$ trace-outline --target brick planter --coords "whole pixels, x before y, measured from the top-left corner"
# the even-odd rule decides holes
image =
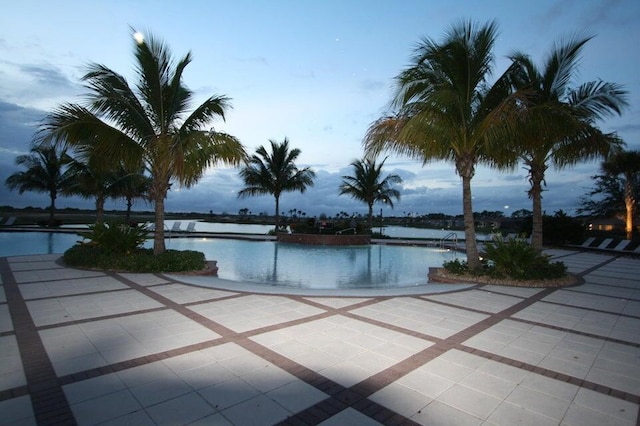
[[[369,245],[371,239],[370,235],[345,235],[323,234],[301,234],[293,233],[289,234],[285,233],[277,233],[277,242],[313,245]]]

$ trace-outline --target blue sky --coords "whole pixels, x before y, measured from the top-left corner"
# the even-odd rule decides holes
[[[251,153],[270,139],[281,141],[286,137],[302,152],[297,165],[313,167],[317,174],[316,185],[304,194],[284,194],[280,210],[299,209],[310,215],[365,211],[365,206],[337,194],[342,175],[350,174],[349,162],[362,156],[362,139],[369,124],[385,112],[392,93],[392,79],[407,65],[413,47],[423,36],[440,40],[446,29],[463,18],[483,23],[495,19],[501,32],[495,47],[495,77],[507,67],[505,56],[515,50],[529,53],[539,65],[555,42],[577,33],[596,36],[586,46],[576,84],[597,79],[623,84],[629,92],[629,105],[623,115],[598,124],[606,131],[617,131],[632,149],[640,149],[640,2],[633,0],[454,1],[299,1],[104,1],[100,2],[72,1],[46,2],[25,0],[4,5],[0,23],[0,180],[17,170],[13,158],[28,151],[30,140],[42,115],[62,102],[83,100],[80,79],[88,62],[99,62],[132,79],[133,49],[132,28],[164,38],[177,58],[191,51],[194,59],[185,72],[185,82],[201,101],[215,93],[230,96],[233,106],[225,122],[214,122],[211,126],[237,136]],[[424,166],[410,159],[390,156],[384,170],[403,176],[402,199],[390,214],[441,212],[461,214],[461,185],[452,164],[431,163]],[[188,190],[174,188],[167,200],[167,211],[235,212],[245,207],[256,213],[273,211],[272,197],[236,199],[242,184],[237,169],[217,168],[208,172],[199,184]],[[480,168],[472,182],[475,210],[503,210],[507,216],[519,208],[531,208],[526,193],[528,184],[524,170],[520,167],[509,173]],[[590,177],[597,172],[598,163],[588,163],[563,171],[549,171],[543,205],[548,214],[560,209],[573,212],[580,197],[590,189]],[[0,186],[0,204],[47,206],[46,195],[11,192]],[[58,207],[92,206],[90,202],[60,197]],[[140,203],[135,208],[151,209]]]

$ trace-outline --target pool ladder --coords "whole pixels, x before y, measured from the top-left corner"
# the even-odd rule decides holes
[[[446,244],[447,240],[452,242],[452,248],[456,249],[457,247],[457,233],[453,232],[451,232],[446,235],[440,240],[440,248],[443,249],[447,248]]]

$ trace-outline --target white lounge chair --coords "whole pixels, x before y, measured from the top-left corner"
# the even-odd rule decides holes
[[[195,230],[196,222],[191,222],[187,224],[186,232],[194,232]]]
[[[169,230],[172,232],[180,232],[181,230],[181,223],[180,221],[176,221],[175,223],[174,221],[172,228]]]
[[[608,246],[613,240],[613,238],[605,238],[598,247],[600,249],[606,249]]]
[[[16,217],[9,217],[5,223],[4,225],[7,226],[12,226],[16,219]]]
[[[625,249],[631,242],[630,240],[623,240],[619,242],[613,250],[617,251],[621,251]]]
[[[583,247],[588,247],[595,241],[595,237],[590,237],[580,246]]]

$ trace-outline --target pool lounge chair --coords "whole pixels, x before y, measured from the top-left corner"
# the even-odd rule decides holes
[[[181,230],[181,222],[179,221],[175,221],[171,229],[169,230],[172,232],[180,232]]]
[[[13,225],[16,219],[16,217],[9,217],[5,223],[4,225],[6,226],[10,226]]]
[[[196,222],[191,222],[187,224],[186,232],[194,232],[195,230]]]

